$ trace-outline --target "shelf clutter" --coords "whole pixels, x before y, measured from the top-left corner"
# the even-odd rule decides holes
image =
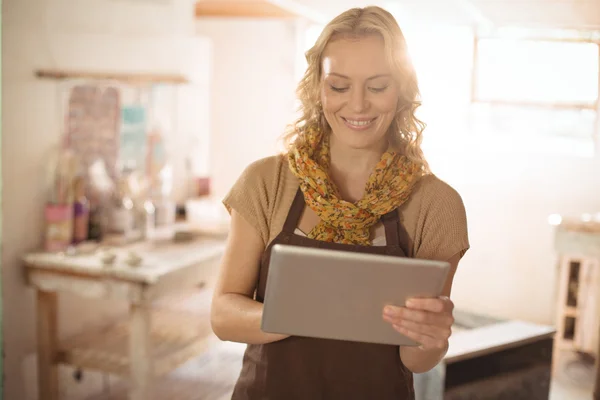
[[[121,378],[128,383],[127,398],[131,400],[148,400],[153,396],[153,382],[207,349],[215,338],[210,327],[208,301],[191,301],[205,308],[190,307],[190,297],[207,296],[223,252],[226,233],[225,225],[212,219],[208,233],[203,220],[188,218],[180,212],[186,200],[206,200],[210,195],[210,178],[207,171],[193,163],[196,149],[193,138],[178,136],[173,121],[177,119],[177,85],[189,84],[190,80],[182,74],[161,70],[105,70],[43,68],[33,71],[35,77],[55,83],[61,140],[44,172],[49,190],[43,212],[45,223],[44,248],[23,256],[27,282],[36,290],[38,393],[44,393],[44,400],[60,400],[61,394],[58,365],[65,364],[84,370],[101,371]],[[99,320],[95,328],[65,339],[59,335],[59,296],[65,293],[100,301],[120,301],[128,306],[128,313],[119,320]],[[171,154],[167,149],[169,140],[185,140],[191,143],[184,154]],[[199,212],[189,212],[195,218]]]

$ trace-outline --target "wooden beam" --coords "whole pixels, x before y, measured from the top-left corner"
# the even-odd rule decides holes
[[[146,73],[125,73],[119,72],[97,71],[69,70],[53,69],[41,69],[34,72],[40,78],[54,79],[58,80],[79,79],[99,80],[108,81],[117,81],[135,85],[140,85],[161,83],[172,84],[182,84],[189,83],[188,79],[182,75],[176,74]]]
[[[304,18],[317,23],[325,23],[326,21],[324,17],[315,11],[292,0],[197,0],[195,8],[195,14],[197,18],[211,17],[230,18],[263,18],[286,19]]]

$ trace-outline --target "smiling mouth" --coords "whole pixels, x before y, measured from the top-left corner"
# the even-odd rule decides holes
[[[377,117],[370,119],[365,119],[357,120],[349,119],[342,117],[342,118],[346,124],[347,125],[352,128],[357,129],[364,129],[370,126],[377,118]]]

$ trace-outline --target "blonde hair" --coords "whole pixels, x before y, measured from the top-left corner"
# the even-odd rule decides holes
[[[357,37],[374,34],[383,37],[387,58],[392,66],[394,77],[399,86],[399,99],[397,113],[389,128],[391,143],[409,159],[421,166],[423,172],[429,172],[429,167],[421,149],[422,133],[426,125],[415,116],[417,108],[421,105],[416,73],[410,60],[404,36],[396,20],[388,11],[376,6],[362,8],[353,8],[339,15],[326,25],[313,47],[305,53],[308,66],[297,88],[297,95],[301,103],[299,110],[301,115],[288,129],[283,137],[285,147],[288,151],[295,140],[302,140],[303,128],[316,125],[325,132],[330,129],[322,113],[320,101],[320,89],[322,74],[322,56],[327,45],[334,37],[345,36]]]

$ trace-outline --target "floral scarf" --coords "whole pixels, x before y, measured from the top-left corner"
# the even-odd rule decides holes
[[[307,237],[323,241],[347,244],[370,245],[370,229],[379,221],[381,216],[397,208],[407,200],[414,184],[421,175],[421,168],[406,157],[389,150],[384,153],[367,182],[363,198],[355,203],[340,199],[338,189],[328,176],[329,164],[329,135],[324,135],[318,128],[310,127],[303,132],[303,138],[293,144],[288,154],[289,167],[294,175],[299,178],[302,191],[307,205],[322,219],[309,233]]]

